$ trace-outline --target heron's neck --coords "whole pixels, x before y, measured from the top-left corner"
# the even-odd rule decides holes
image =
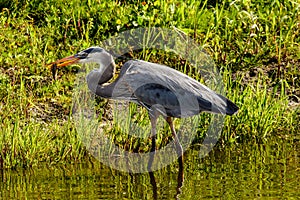
[[[101,62],[97,62],[100,64],[100,68],[98,70],[94,70],[89,73],[87,77],[87,82],[89,89],[97,95],[102,97],[109,98],[112,96],[113,88],[113,83],[109,84],[104,84],[106,83],[113,77],[115,69],[115,64],[113,59],[109,60],[108,59],[106,63]]]
[[[99,78],[98,84],[101,85],[108,82],[113,76],[115,71],[115,64],[113,60],[111,61],[113,62],[107,63],[100,63]]]

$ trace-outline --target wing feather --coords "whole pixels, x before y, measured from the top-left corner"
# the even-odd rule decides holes
[[[208,111],[216,113],[230,114],[231,111],[233,113],[237,111],[237,107],[232,106],[231,104],[235,105],[225,97],[216,93],[204,85],[184,74],[167,66],[148,62],[139,60],[131,60],[124,64],[121,70],[118,82],[115,87],[116,93],[113,95],[117,98],[121,98],[143,103],[149,106],[157,104],[162,106],[172,115],[176,117],[183,117],[195,115],[202,111]],[[230,110],[227,108],[231,105]]]

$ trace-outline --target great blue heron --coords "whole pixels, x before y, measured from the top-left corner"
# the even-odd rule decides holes
[[[198,114],[203,111],[208,111],[214,113],[232,115],[237,112],[239,108],[231,101],[225,97],[217,93],[190,77],[176,70],[164,65],[152,63],[140,60],[129,60],[122,66],[118,77],[113,83],[106,83],[113,77],[115,70],[115,63],[112,55],[102,48],[98,47],[91,47],[72,56],[66,57],[50,64],[53,68],[61,67],[77,63],[89,63],[94,62],[100,65],[98,69],[94,69],[87,75],[86,79],[89,89],[98,96],[106,98],[128,100],[144,107],[148,110],[151,123],[152,144],[151,151],[155,151],[156,123],[159,115],[163,115],[170,127],[176,146],[176,150],[179,157],[178,161],[182,168],[183,163],[182,158],[183,154],[183,150],[178,138],[173,124],[172,117],[178,118],[192,116]],[[182,108],[183,104],[188,106]]]

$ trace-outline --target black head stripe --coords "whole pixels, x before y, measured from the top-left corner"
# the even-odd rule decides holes
[[[85,52],[89,54],[89,53],[94,52],[103,52],[103,49],[98,47],[91,47],[85,50],[82,51]]]
[[[86,53],[88,54],[91,53],[94,49],[95,48],[88,48],[88,49],[81,51]]]
[[[91,47],[87,49],[80,52],[75,55],[75,57],[80,58],[78,59],[83,59],[87,57],[89,55],[87,54],[98,52],[103,52],[103,49],[98,47]]]

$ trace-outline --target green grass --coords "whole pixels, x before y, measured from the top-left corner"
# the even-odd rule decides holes
[[[299,38],[300,4],[295,1],[282,1],[276,0],[268,4],[261,1],[224,1],[216,5],[206,2],[174,0],[149,2],[145,4],[140,1],[79,1],[45,0],[21,1],[15,0],[10,2],[0,2],[0,108],[0,168],[25,167],[35,165],[41,162],[53,163],[78,162],[85,160],[88,156],[77,135],[74,125],[69,116],[72,108],[72,91],[78,66],[71,66],[58,71],[58,80],[52,80],[51,73],[46,64],[90,46],[99,44],[101,41],[131,28],[156,26],[168,28],[174,26],[185,32],[191,37],[211,55],[222,73],[229,98],[238,104],[240,110],[237,115],[226,118],[221,140],[222,143],[242,143],[250,140],[259,141],[267,141],[274,137],[296,137],[299,128],[300,58]],[[147,52],[137,52],[132,56],[172,66],[183,71],[182,64],[184,60],[173,55],[151,51]],[[136,151],[146,151],[150,143],[125,136],[114,129],[111,133],[114,141],[124,147]],[[200,130],[195,142],[200,141],[202,134]],[[140,114],[146,123],[146,112]],[[190,76],[197,77],[197,74],[191,74],[192,70],[188,70]],[[168,143],[161,138],[158,143]],[[101,105],[106,105],[107,101],[100,101]],[[207,121],[203,120],[203,126],[207,127]]]

